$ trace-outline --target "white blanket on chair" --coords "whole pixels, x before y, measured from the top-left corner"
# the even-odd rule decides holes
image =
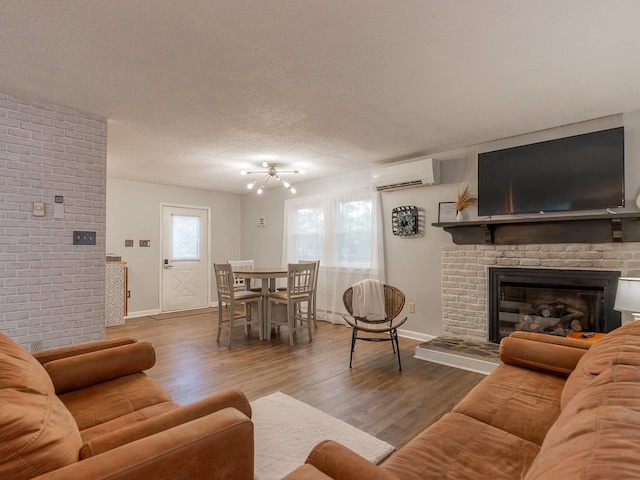
[[[385,311],[384,286],[380,281],[371,279],[366,279],[353,285],[353,296],[352,301],[353,305],[353,316],[356,317],[366,318],[370,320],[383,320],[386,316]]]

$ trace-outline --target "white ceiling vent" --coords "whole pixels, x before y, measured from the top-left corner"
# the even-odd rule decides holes
[[[438,184],[440,180],[439,175],[439,164],[438,160],[424,157],[408,162],[376,168],[371,172],[371,182],[377,191],[387,191]]]

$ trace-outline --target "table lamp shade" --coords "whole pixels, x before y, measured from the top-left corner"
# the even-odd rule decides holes
[[[614,309],[618,311],[623,311],[635,313],[640,313],[640,278],[622,277],[618,281],[617,291],[615,300]]]

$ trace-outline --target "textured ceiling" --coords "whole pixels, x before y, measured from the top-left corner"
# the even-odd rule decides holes
[[[303,168],[307,179],[438,152],[640,108],[640,1],[630,0],[386,0],[199,0],[2,0],[0,20],[0,92],[56,103],[100,114],[109,119],[108,176],[113,177],[236,193],[245,193],[246,177],[239,176],[240,169],[254,169],[267,159],[286,169]],[[303,180],[288,176],[293,183]]]

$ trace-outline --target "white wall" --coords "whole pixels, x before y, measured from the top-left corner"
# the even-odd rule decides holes
[[[628,209],[635,210],[635,199],[640,191],[640,111],[631,113],[535,133],[438,154],[432,156],[441,160],[442,180],[440,185],[383,193],[382,198],[387,282],[396,286],[405,292],[408,303],[416,303],[416,313],[411,314],[406,307],[404,312],[409,318],[404,327],[420,336],[436,336],[442,334],[441,264],[441,246],[452,244],[451,237],[441,229],[431,226],[437,219],[439,202],[454,201],[460,185],[469,184],[477,193],[477,153],[619,126],[625,124],[625,155],[626,196]],[[284,202],[291,194],[283,188],[266,189],[262,196],[248,193],[242,196],[242,258],[255,258],[256,265],[281,265],[283,214]],[[333,191],[345,190],[370,184],[370,168],[322,179],[301,182],[302,175],[287,179],[297,188],[297,196],[307,196]],[[424,225],[418,237],[396,237],[391,234],[391,210],[401,205],[416,205],[420,210]],[[265,217],[266,228],[258,228],[259,217]],[[469,219],[476,218],[473,210]]]
[[[240,236],[241,196],[237,195],[109,178],[107,178],[107,222],[106,251],[122,257],[127,263],[129,270],[129,288],[131,295],[129,302],[129,316],[157,313],[161,308],[159,290],[160,280],[161,204],[205,207],[211,210],[211,262],[225,262],[229,259],[241,259]],[[212,272],[211,287],[213,301],[217,301],[215,293],[215,283]],[[139,240],[150,240],[150,247],[139,247]],[[125,247],[125,239],[134,239],[134,247]]]
[[[102,117],[57,105],[22,99],[0,93],[0,330],[27,348],[32,341],[41,340],[44,348],[49,348],[104,338],[105,212],[107,120]],[[72,245],[75,230],[96,232],[96,245]],[[64,218],[53,218],[55,196],[64,196]],[[33,202],[45,203],[45,217],[32,216]]]

